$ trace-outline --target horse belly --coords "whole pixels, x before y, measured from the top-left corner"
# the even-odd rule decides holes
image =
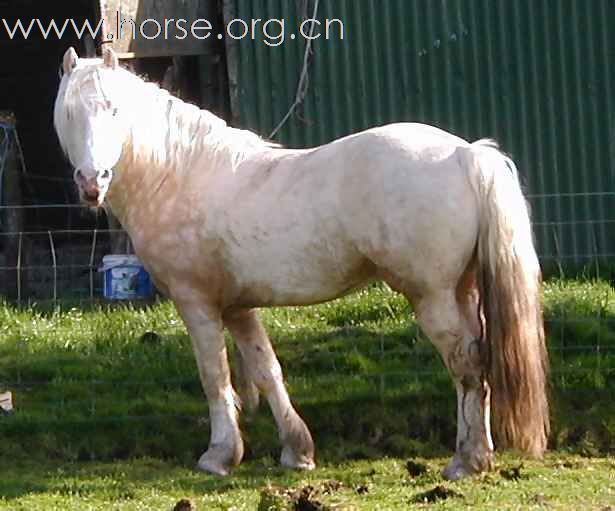
[[[276,251],[264,251],[258,255],[253,253],[250,258],[238,267],[235,273],[238,290],[235,305],[246,306],[305,305],[323,302],[339,297],[363,285],[375,276],[376,268],[371,262],[359,254],[351,247],[333,252],[309,247],[300,252],[289,251],[287,247]]]

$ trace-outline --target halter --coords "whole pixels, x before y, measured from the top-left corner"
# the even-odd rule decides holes
[[[94,82],[97,93],[99,93],[102,97],[105,103],[105,105],[110,105],[111,103],[109,99],[102,86],[102,79],[100,73],[100,69],[98,66],[95,71],[95,78]]]

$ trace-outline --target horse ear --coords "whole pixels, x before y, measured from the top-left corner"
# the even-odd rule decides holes
[[[116,69],[119,65],[119,61],[117,55],[113,49],[109,47],[106,47],[103,53],[103,61],[105,66],[112,69]]]
[[[70,74],[77,65],[78,57],[77,53],[73,47],[70,47],[65,53],[63,59],[63,68],[64,74]]]

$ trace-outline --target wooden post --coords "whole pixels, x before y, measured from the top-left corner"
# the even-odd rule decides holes
[[[240,105],[238,76],[239,68],[239,51],[238,42],[229,37],[225,37],[227,68],[231,115],[231,125],[235,127],[240,127]],[[227,26],[232,20],[236,18],[236,0],[222,0],[224,26]]]

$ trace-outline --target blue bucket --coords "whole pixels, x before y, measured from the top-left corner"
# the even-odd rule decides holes
[[[138,300],[150,298],[153,294],[154,289],[149,275],[136,255],[114,254],[112,255],[107,255],[103,257],[103,266],[98,270],[104,273],[103,288],[103,296],[108,299],[113,300]]]

